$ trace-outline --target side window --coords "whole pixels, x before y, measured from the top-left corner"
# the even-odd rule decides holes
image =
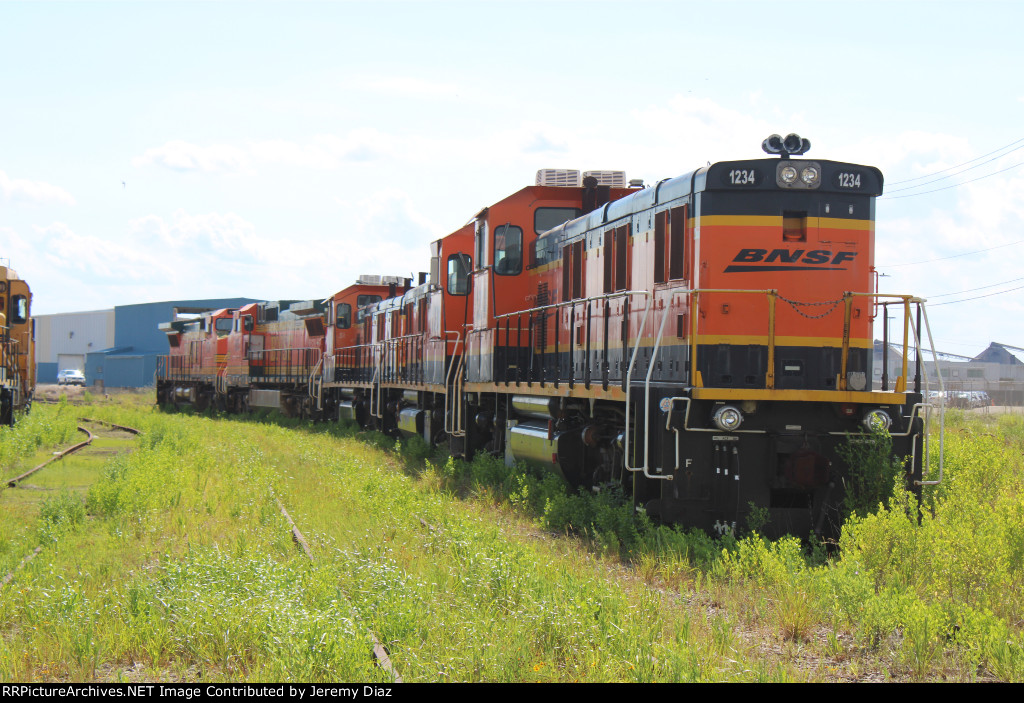
[[[349,329],[351,326],[351,305],[347,303],[338,303],[337,308],[336,327],[340,329]]]
[[[28,320],[29,314],[28,300],[26,296],[22,295],[14,295],[12,299],[13,305],[13,315],[12,322],[16,324],[23,324]]]
[[[583,262],[585,241],[581,239],[567,245],[563,248],[562,271],[562,300],[567,301],[582,298],[585,288],[583,279],[584,273]]]
[[[485,242],[487,235],[487,226],[485,221],[478,221],[477,224],[475,234],[476,260],[479,265],[484,265],[485,261],[484,251],[485,247]]]
[[[561,234],[558,235],[551,234],[539,237],[535,242],[534,249],[535,254],[534,259],[531,265],[539,266],[553,262],[558,260],[560,253],[559,243]]]
[[[365,315],[364,307],[370,305],[380,302],[383,299],[378,295],[367,295],[358,295],[356,300],[357,314],[357,321],[362,322]]]
[[[673,280],[686,278],[686,232],[688,216],[688,205],[671,209],[670,222],[669,271],[669,278]]]
[[[614,266],[614,282],[613,287],[615,291],[624,290],[628,290],[630,285],[630,270],[628,258],[630,226],[629,224],[616,228],[614,238],[615,259]]]
[[[578,208],[560,207],[540,207],[535,210],[534,217],[534,228],[537,235],[542,234],[547,231],[577,217],[582,213]]]
[[[522,240],[522,229],[518,227],[507,224],[494,228],[494,272],[499,275],[516,275],[522,272]]]
[[[614,261],[615,257],[614,240],[614,230],[610,229],[603,233],[603,292],[607,294],[613,292],[614,288],[613,281]]]
[[[666,238],[668,214],[666,210],[655,214],[655,223],[654,242],[655,246],[654,261],[654,283],[664,283],[666,280],[666,263],[665,259],[666,251]]]
[[[447,292],[451,295],[467,295],[469,286],[469,273],[472,267],[471,258],[468,254],[461,253],[457,253],[448,257],[447,262]]]

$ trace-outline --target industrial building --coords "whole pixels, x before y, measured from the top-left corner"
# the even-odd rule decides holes
[[[928,381],[927,391],[939,390],[939,375],[948,400],[956,400],[959,394],[985,393],[995,405],[1024,405],[1024,348],[993,342],[983,352],[973,357],[940,352],[936,352],[938,372],[930,351],[924,351],[921,357],[923,377]],[[874,353],[874,388],[883,388],[883,359],[887,370],[886,377],[890,388],[900,374],[903,362],[900,345],[890,344],[887,356],[883,342],[876,341]],[[915,373],[915,360],[912,352],[908,357],[908,377],[913,380]]]
[[[158,357],[167,354],[167,336],[157,328],[160,323],[172,320],[178,314],[237,307],[258,301],[246,298],[231,298],[164,302],[117,306],[110,310],[79,312],[36,316],[36,341],[37,383],[56,383],[58,372],[63,369],[78,369],[85,373],[87,385],[103,388],[130,388],[152,386]]]

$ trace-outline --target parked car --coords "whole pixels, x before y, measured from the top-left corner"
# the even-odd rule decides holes
[[[58,373],[58,385],[79,385],[84,387],[86,384],[86,380],[84,374],[78,370],[69,369],[67,370],[63,370]]]

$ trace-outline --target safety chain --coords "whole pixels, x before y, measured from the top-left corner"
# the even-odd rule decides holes
[[[817,302],[811,303],[792,300],[788,299],[781,295],[776,295],[779,299],[787,303],[800,315],[808,319],[820,319],[830,314],[839,304],[844,302],[843,298],[832,301]],[[826,305],[831,305],[828,310],[819,315],[810,315],[802,311],[798,306],[809,307],[825,306]]]

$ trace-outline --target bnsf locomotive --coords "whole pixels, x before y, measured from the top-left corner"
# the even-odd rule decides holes
[[[29,411],[33,395],[36,375],[34,345],[34,327],[30,312],[32,295],[28,284],[7,266],[0,266],[0,424],[13,426],[19,414]]]
[[[432,243],[430,273],[411,279],[363,279],[325,301],[264,303],[167,324],[172,352],[158,370],[158,398],[238,409],[261,405],[332,419],[345,419],[395,435],[417,435],[464,458],[482,451],[550,468],[578,487],[622,485],[637,506],[658,519],[721,532],[744,525],[752,508],[769,517],[768,534],[836,534],[848,471],[840,446],[882,426],[890,432],[895,456],[907,457],[907,484],[920,486],[926,431],[919,370],[906,367],[921,323],[922,301],[912,296],[879,294],[874,263],[875,200],[882,192],[882,174],[873,167],[806,158],[807,140],[773,135],[762,146],[777,158],[720,162],[646,188],[617,172],[541,171],[536,183],[478,212],[466,226]],[[894,308],[902,314],[903,373],[872,389],[873,320]]]

